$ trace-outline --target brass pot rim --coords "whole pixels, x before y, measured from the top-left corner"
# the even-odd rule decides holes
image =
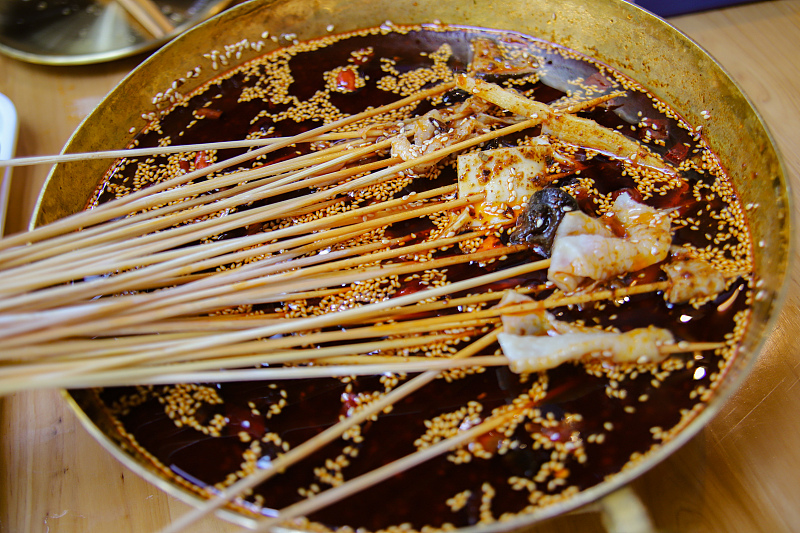
[[[624,56],[615,60],[593,43],[581,42],[580,37],[561,29],[563,24],[537,35],[525,30],[519,31],[575,49],[580,53],[598,52],[598,59],[635,79],[684,115],[691,125],[700,122],[701,107],[706,106],[730,121],[739,120],[755,140],[747,153],[761,151],[754,175],[738,168],[739,160],[725,158],[731,155],[722,148],[741,140],[735,133],[705,129],[712,147],[731,168],[737,190],[746,199],[773,199],[764,189],[772,190],[779,220],[777,229],[765,230],[761,221],[752,229],[754,243],[761,236],[769,242],[763,251],[756,247],[753,255],[764,262],[763,255],[770,254],[771,273],[760,269],[758,274],[769,278],[768,291],[763,304],[756,309],[760,318],[755,333],[750,334],[720,387],[702,411],[674,437],[638,464],[567,499],[510,520],[493,524],[460,528],[461,532],[509,530],[569,512],[595,501],[629,483],[665,459],[697,434],[721,409],[746,378],[776,321],[786,296],[789,276],[789,264],[797,244],[790,229],[797,226],[783,162],[772,136],[756,108],[718,62],[693,40],[662,19],[630,3],[611,0],[565,0],[561,3],[550,0],[510,0],[504,3],[519,10],[522,3],[534,11],[542,6],[559,6],[553,20],[563,17],[569,9],[568,17],[582,17],[599,12],[596,17],[610,16],[612,24],[625,23],[626,36],[642,36],[643,27],[649,32],[644,38],[664,39],[667,52],[682,53],[688,66],[680,66],[685,71],[702,68],[703,79],[709,79],[724,95],[699,96],[702,105],[682,106],[680,96],[671,98],[663,93],[674,86],[652,75],[656,67],[632,56]],[[108,107],[116,105],[127,87],[140,83],[146,73],[165,64],[174,68],[174,57],[206,35],[217,38],[228,26],[236,30],[244,19],[259,16],[275,24],[282,16],[288,32],[301,27],[310,11],[296,6],[310,4],[323,11],[347,2],[356,11],[358,1],[332,0],[252,0],[222,13],[176,38],[130,73],[80,126],[65,147],[64,152],[99,148],[86,134],[87,129],[108,116]],[[76,392],[64,391],[64,397],[87,429],[113,456],[166,492],[189,503],[200,502],[198,496],[145,468],[125,451],[86,414],[84,402],[76,398]],[[54,200],[73,177],[63,165],[53,168],[38,200],[31,228],[64,215]],[[452,8],[452,13],[460,14],[459,0],[425,0],[418,3],[436,13]],[[254,520],[237,512],[222,510],[217,513],[226,520],[251,527]],[[305,32],[298,30],[300,40],[323,35],[325,25],[314,19]],[[520,23],[513,10],[495,9],[496,14],[512,28]],[[429,22],[436,18],[455,25],[477,26],[468,17],[455,20],[431,16],[428,20],[411,20],[407,23]],[[751,177],[769,180],[766,185],[749,186]],[[392,2],[380,0],[375,5],[387,5]],[[564,32],[561,39],[556,38],[559,30]],[[117,121],[116,129],[127,123]],[[85,399],[85,394],[77,392],[77,397]],[[491,3],[481,0],[476,5]],[[643,81],[641,73],[649,74]],[[418,16],[415,10],[409,17]]]

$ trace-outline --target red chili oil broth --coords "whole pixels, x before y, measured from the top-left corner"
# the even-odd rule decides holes
[[[702,402],[697,388],[710,388],[725,368],[725,360],[712,352],[674,356],[687,364],[668,372],[659,368],[627,374],[615,386],[607,375],[593,375],[581,363],[567,364],[546,372],[547,396],[536,405],[546,424],[530,421],[517,427],[511,439],[491,433],[479,439],[485,446],[497,446],[503,439],[518,441],[513,449],[458,465],[443,455],[308,517],[332,529],[343,526],[376,530],[407,523],[413,528],[472,525],[480,522],[485,483],[492,486],[491,517],[521,513],[530,504],[528,491],[510,486],[510,477],[533,479],[552,458],[552,449],[534,445],[533,434],[557,443],[581,442],[586,456],[584,463],[570,455],[535,488],[543,494],[531,505],[540,507],[570,494],[596,485],[661,442],[652,428],[671,429],[681,422],[683,414]],[[217,415],[225,417],[220,436],[209,436],[186,424],[178,427],[161,401],[170,387],[111,387],[99,393],[133,445],[149,452],[154,463],[197,488],[222,482],[239,468],[250,445],[270,431],[294,448],[338,421],[352,406],[357,393],[386,390],[379,377],[314,379],[273,382],[204,384],[224,401],[218,404],[201,402],[192,419],[205,426]],[[565,81],[579,78],[607,90],[616,75],[595,63],[523,35],[481,29],[436,29],[357,34],[309,52],[296,52],[288,62],[294,78],[289,92],[304,102],[324,87],[323,73],[351,63],[353,50],[371,50],[356,61],[359,73],[371,82],[351,93],[330,93],[330,102],[344,113],[352,114],[397,100],[399,95],[377,88],[375,81],[386,75],[380,58],[389,58],[400,73],[431,66],[430,55],[446,43],[453,49],[447,64],[455,72],[465,71],[470,59],[470,43],[476,36],[529,45],[547,71],[537,81],[514,84],[518,90],[533,90],[534,98],[550,103],[566,95]],[[362,443],[339,439],[254,490],[265,505],[249,505],[247,510],[268,515],[303,498],[298,488],[329,488],[313,472],[347,448],[358,450],[355,457],[345,454],[344,480],[353,478],[415,451],[414,441],[426,432],[425,421],[478,401],[483,417],[529,390],[536,377],[516,375],[503,367],[435,381],[393,406],[392,410],[361,426]],[[240,71],[220,78],[192,96],[188,107],[178,107],[160,119],[160,130],[137,135],[138,147],[156,146],[164,135],[183,144],[237,139],[275,127],[274,135],[294,135],[322,124],[320,120],[274,122],[268,117],[252,120],[264,109],[275,115],[290,106],[257,100],[238,102],[243,90],[257,82],[258,76]],[[747,282],[739,281],[723,294],[701,306],[667,304],[662,293],[633,296],[606,305],[590,304],[552,310],[557,319],[625,330],[652,325],[668,328],[681,341],[723,341],[735,327],[734,315],[746,308]],[[643,118],[663,145],[647,145],[674,163],[690,156],[697,143],[681,122],[660,112],[644,90],[628,90],[625,96],[581,114],[636,139],[644,139],[639,124]],[[559,179],[557,186],[568,187],[579,179],[593,179],[600,195],[637,186],[618,160],[577,150],[581,173]],[[717,223],[707,213],[721,207],[718,199],[698,201],[692,194],[692,183],[714,183],[714,176],[691,170],[682,174],[688,186],[647,200],[653,207],[695,210],[709,206],[700,222],[713,230]],[[447,268],[448,282],[542,258],[525,251],[490,265],[468,264]],[[456,182],[454,166],[448,165],[435,180],[415,180],[394,197]],[[428,219],[395,223],[386,233],[393,238],[417,233],[420,241],[433,226]],[[543,271],[471,291],[500,290],[515,286],[538,287],[546,281]],[[127,161],[112,168],[106,183],[129,183],[136,169],[136,161]],[[707,245],[704,231],[677,228],[673,244]],[[622,277],[622,285],[666,279],[658,268]],[[284,450],[272,442],[260,442],[260,464]],[[269,161],[282,160],[308,150],[303,144],[270,155]],[[578,198],[585,211],[598,215],[596,192]],[[423,290],[422,283],[409,280],[395,295]],[[111,199],[113,188],[102,185],[97,198],[101,202]],[[218,237],[229,238],[262,230],[256,226]],[[286,403],[274,417],[265,414],[283,398]],[[413,113],[421,114],[433,107],[429,101],[420,103]],[[225,150],[216,155],[220,159],[237,155],[242,150]],[[447,500],[461,494],[464,505],[448,506]],[[202,119],[188,127],[197,109],[205,109]],[[282,304],[259,306],[265,313],[282,309]],[[268,201],[279,201],[309,192],[298,191]],[[489,81],[506,82],[512,76],[486,76]],[[539,300],[553,293],[551,289],[533,292]],[[614,396],[614,388],[626,390],[625,398]],[[436,256],[462,253],[455,247]],[[522,134],[502,140],[512,145]],[[564,484],[547,484],[560,476]],[[483,353],[496,353],[497,345]]]

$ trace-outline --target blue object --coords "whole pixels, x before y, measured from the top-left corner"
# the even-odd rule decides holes
[[[665,17],[718,8],[745,3],[750,0],[633,0],[633,3],[662,17]]]

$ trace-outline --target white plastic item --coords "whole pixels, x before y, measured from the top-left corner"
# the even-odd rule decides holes
[[[0,93],[0,160],[13,159],[15,150],[18,130],[18,123],[16,110],[12,102],[4,95]],[[4,235],[6,212],[9,198],[11,175],[11,167],[5,167],[0,170],[2,174],[0,181],[0,236]]]

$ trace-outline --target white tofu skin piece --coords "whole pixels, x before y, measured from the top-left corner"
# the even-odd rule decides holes
[[[485,193],[487,199],[481,204],[476,206],[476,214],[472,226],[505,225],[515,221],[518,213],[527,203],[533,193],[543,188],[548,182],[546,178],[547,162],[552,156],[552,147],[542,139],[542,145],[501,148],[462,155],[458,155],[458,182],[460,198],[479,193]]]

